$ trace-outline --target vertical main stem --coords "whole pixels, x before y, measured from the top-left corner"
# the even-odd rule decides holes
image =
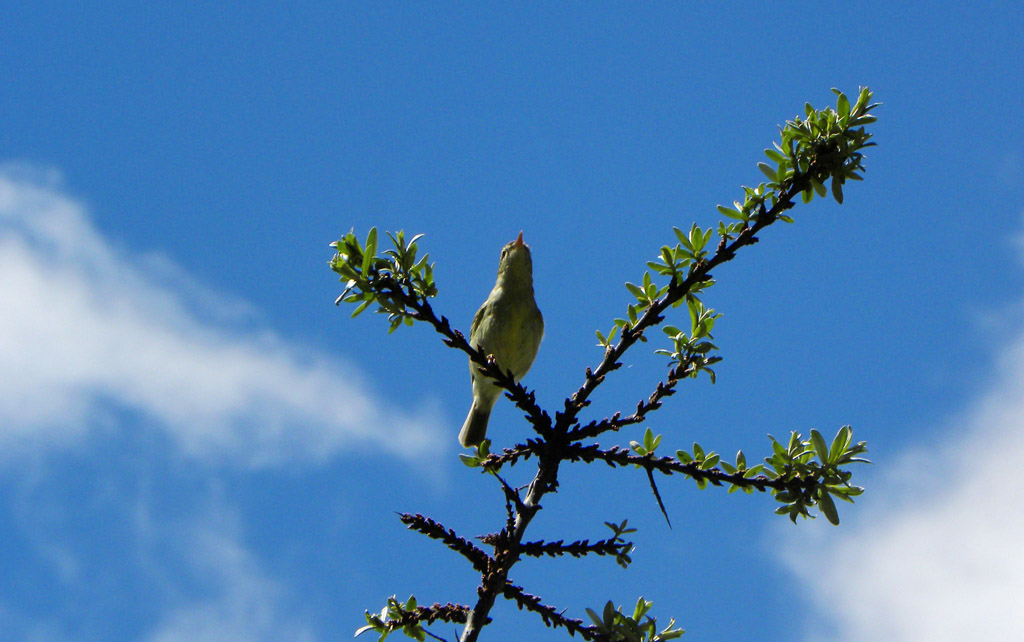
[[[481,585],[478,591],[478,600],[468,617],[460,642],[476,642],[498,595],[503,592],[510,570],[519,560],[519,548],[529,524],[540,507],[540,500],[547,492],[556,478],[560,460],[549,451],[539,459],[537,472],[528,489],[526,497],[517,508],[512,531],[504,545],[496,548],[493,558],[495,563],[482,577]]]

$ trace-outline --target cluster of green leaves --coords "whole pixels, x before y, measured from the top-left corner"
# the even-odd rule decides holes
[[[839,518],[832,496],[853,503],[853,497],[862,494],[863,488],[849,484],[852,473],[840,467],[853,463],[871,463],[860,456],[867,451],[866,442],[852,443],[852,429],[845,425],[838,432],[829,446],[819,431],[811,429],[810,440],[803,440],[799,433],[793,432],[786,446],[770,436],[773,453],[763,463],[748,467],[746,457],[742,451],[737,452],[734,464],[726,461],[715,451],[707,451],[695,441],[691,451],[676,450],[676,457],[682,464],[694,464],[700,471],[718,471],[732,477],[739,475],[748,481],[761,476],[768,480],[781,482],[782,489],[771,487],[774,498],[782,504],[775,513],[788,515],[795,522],[797,516],[810,517],[809,508],[816,506],[832,524],[839,524]],[[654,455],[662,440],[662,435],[656,435],[647,427],[642,442],[630,441],[631,450],[641,456]],[[728,492],[742,491],[752,494],[756,489],[754,484],[731,482]],[[703,490],[711,483],[707,476],[694,476],[699,489]]]
[[[810,440],[803,440],[799,433],[792,432],[788,444],[784,445],[771,436],[773,453],[763,463],[748,467],[744,453],[738,450],[734,464],[726,461],[713,451],[707,452],[695,442],[692,451],[678,450],[675,457],[683,464],[696,464],[701,471],[719,470],[730,476],[740,475],[745,479],[753,479],[759,476],[782,483],[783,489],[772,488],[773,497],[782,504],[775,512],[789,516],[794,523],[798,516],[814,518],[809,513],[810,508],[816,506],[832,524],[838,525],[839,518],[832,496],[853,503],[853,497],[862,494],[863,488],[849,484],[853,473],[840,467],[853,463],[871,463],[866,459],[858,457],[867,451],[866,442],[852,443],[852,429],[847,425],[838,430],[830,446],[818,430],[811,430]],[[654,436],[648,428],[643,447],[633,442],[634,450],[641,454],[653,451],[660,442],[661,435]],[[728,492],[743,491],[751,494],[756,488],[752,485],[732,482]],[[703,490],[709,483],[707,478],[695,477],[698,487]]]
[[[639,455],[644,456],[649,454],[654,455],[662,440],[662,435],[655,435],[651,429],[647,428],[644,435],[643,442],[634,441],[630,441],[630,448]]]
[[[477,446],[472,454],[466,453],[460,453],[459,456],[461,462],[468,467],[473,468],[482,467],[484,462],[490,454],[491,439],[484,439]],[[496,475],[496,471],[484,467],[484,471]]]
[[[832,524],[838,525],[839,519],[833,497],[852,503],[854,497],[863,493],[863,487],[849,485],[852,473],[839,467],[851,463],[871,463],[859,456],[867,451],[866,442],[852,443],[852,429],[845,425],[837,433],[830,446],[816,429],[811,431],[809,440],[803,440],[799,433],[792,432],[788,444],[784,446],[772,437],[773,454],[766,459],[765,475],[772,479],[791,481],[806,479],[817,479],[819,483],[797,490],[795,486],[791,490],[777,491],[774,498],[783,504],[776,510],[776,514],[786,514],[795,523],[797,516],[810,517],[807,509],[816,505]]]
[[[745,467],[745,457],[741,450],[737,454],[737,465],[733,466],[722,460],[720,455],[714,451],[705,451],[698,443],[694,442],[692,450],[692,454],[684,450],[677,450],[676,455],[678,460],[685,464],[693,463],[702,471],[715,470],[719,465],[731,467],[733,473],[740,472],[746,477],[753,477],[759,474],[758,470],[747,471]],[[696,481],[698,488],[703,490],[708,484],[707,478],[697,476]]]
[[[774,149],[766,149],[764,153],[774,164],[762,162],[757,166],[769,180],[755,188],[743,187],[746,197],[743,202],[735,201],[734,208],[719,206],[718,210],[726,217],[737,220],[740,226],[748,224],[768,207],[773,207],[797,180],[807,180],[801,194],[803,202],[809,203],[815,195],[826,197],[825,181],[830,179],[832,196],[839,204],[843,202],[843,186],[847,180],[863,180],[857,170],[862,170],[863,155],[860,150],[875,145],[863,127],[878,120],[868,113],[879,105],[870,103],[873,93],[867,88],[861,88],[856,102],[852,106],[847,96],[836,88],[832,90],[837,96],[837,107],[817,110],[809,103],[805,103],[805,117],[796,117],[780,129],[780,142],[773,143]],[[782,221],[793,222],[789,217],[779,216]]]
[[[658,274],[669,277],[675,281],[682,281],[693,267],[708,257],[707,247],[715,230],[709,229],[703,230],[694,223],[688,232],[684,232],[678,228],[672,227],[678,241],[675,247],[662,246],[657,260],[647,262],[647,266]]]
[[[345,289],[335,302],[358,303],[351,317],[357,316],[373,303],[378,305],[376,312],[389,315],[390,333],[403,324],[411,326],[417,317],[407,304],[408,299],[424,300],[437,294],[433,274],[433,264],[429,263],[429,254],[425,254],[417,261],[417,242],[423,235],[416,235],[407,241],[403,231],[388,235],[395,247],[378,256],[378,235],[375,227],[370,229],[365,243],[361,243],[352,231],[329,245],[336,250],[330,262],[331,269],[341,275],[341,280],[346,283]]]
[[[677,228],[673,229],[679,241],[674,248],[663,246],[658,261],[651,261],[646,264],[657,274],[670,277],[670,282],[681,282],[698,262],[705,259],[708,253],[706,247],[713,233],[711,229],[703,230],[694,223],[688,234]],[[611,345],[618,330],[627,327],[635,327],[643,313],[668,292],[669,285],[658,285],[652,280],[651,271],[644,271],[640,286],[629,282],[625,284],[628,291],[636,298],[636,303],[627,305],[627,318],[617,318],[607,336],[596,330],[599,346],[607,348]],[[696,295],[704,289],[713,285],[712,279],[692,285],[686,302],[697,301]],[[673,307],[677,307],[683,303],[681,299],[673,303]],[[641,341],[647,340],[641,335]]]
[[[399,629],[408,637],[424,642],[426,633],[418,621],[413,620],[400,625],[396,623],[407,621],[411,613],[415,612],[417,608],[417,601],[412,595],[404,604],[398,601],[394,595],[388,598],[386,606],[377,614],[371,614],[368,610],[365,615],[368,624],[360,628],[355,633],[355,638],[369,631],[373,631],[379,634],[379,641],[385,640],[392,631]]]
[[[672,349],[658,349],[654,353],[669,356],[673,364],[689,365],[688,376],[695,378],[702,371],[709,373],[712,384],[716,382],[716,373],[709,366],[721,360],[719,356],[709,356],[711,352],[718,349],[711,341],[713,337],[711,333],[716,319],[722,316],[713,309],[707,308],[696,296],[688,295],[679,301],[686,301],[691,319],[691,328],[689,334],[674,326],[667,326],[662,329],[672,342]]]
[[[805,104],[805,119],[797,118],[788,122],[783,131],[781,146],[777,145],[777,152],[768,156],[777,163],[775,170],[776,182],[790,175],[795,167],[801,172],[806,172],[811,162],[818,163],[831,179],[831,190],[833,198],[839,203],[843,202],[843,186],[846,180],[864,180],[856,171],[861,169],[863,156],[859,150],[875,144],[867,142],[872,136],[866,133],[863,127],[877,120],[868,113],[878,105],[869,104],[872,93],[863,87],[853,107],[845,95],[837,89],[832,90],[838,96],[836,109],[815,110],[809,102]],[[824,197],[827,192],[821,180],[815,177],[811,179],[811,188],[804,191],[802,196],[805,203],[810,202],[815,194]],[[797,150],[810,149],[810,155],[797,154]],[[763,163],[759,165],[764,173],[768,164]],[[786,154],[784,158],[777,158],[782,153]]]
[[[682,636],[685,631],[679,628],[674,628],[675,620],[670,620],[669,625],[658,632],[656,619],[646,615],[654,604],[640,596],[631,616],[624,614],[620,605],[617,609],[611,601],[607,602],[600,616],[590,608],[585,609],[594,624],[594,631],[604,639],[614,642],[659,642],[676,639]]]

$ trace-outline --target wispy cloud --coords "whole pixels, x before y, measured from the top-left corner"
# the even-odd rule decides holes
[[[121,409],[143,416],[148,424],[166,432],[187,456],[257,465],[294,461],[322,461],[349,447],[371,445],[409,456],[439,448],[439,413],[435,407],[399,410],[377,395],[354,367],[320,357],[266,328],[254,333],[226,320],[224,313],[238,302],[197,286],[184,270],[163,257],[132,253],[110,242],[93,223],[87,209],[64,191],[56,175],[9,166],[0,168],[0,302],[0,450],[64,448],[80,442],[97,429],[115,426]],[[386,426],[393,439],[376,438],[382,426]]]
[[[788,562],[814,598],[824,619],[809,638],[856,642],[882,640],[893,642],[984,640],[1008,640],[1024,629],[1024,547],[1024,495],[1017,472],[1024,457],[1024,330],[1015,311],[1016,333],[1005,341],[987,390],[960,415],[936,430],[932,439],[890,466],[883,478],[872,484],[862,506],[845,511],[858,525],[825,532],[817,528],[788,551]]]
[[[238,516],[214,496],[204,510],[196,514],[192,520],[171,531],[163,530],[164,537],[173,532],[176,548],[186,573],[193,575],[200,585],[189,590],[187,598],[167,606],[159,622],[146,638],[146,642],[220,642],[226,640],[245,642],[288,640],[298,642],[312,642],[315,637],[310,627],[284,606],[295,598],[285,594],[285,588],[263,571],[256,559],[241,543],[242,535]]]

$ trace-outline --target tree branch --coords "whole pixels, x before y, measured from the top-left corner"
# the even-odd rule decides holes
[[[631,543],[623,541],[619,538],[609,538],[591,543],[588,539],[574,541],[570,544],[565,544],[563,540],[548,542],[541,541],[524,543],[520,548],[522,554],[535,557],[541,557],[545,555],[552,557],[564,555],[571,555],[578,558],[589,554],[604,555],[619,555],[623,549],[632,547]]]
[[[564,617],[564,610],[560,611],[554,607],[544,604],[538,596],[525,593],[522,587],[516,586],[507,581],[502,593],[504,597],[515,602],[519,609],[537,613],[548,627],[565,627],[571,635],[579,633],[584,640],[595,640],[600,639],[594,634],[593,627],[585,625],[583,621],[579,619]]]
[[[655,389],[646,401],[638,402],[635,412],[631,416],[623,417],[618,412],[606,419],[592,422],[586,425],[569,431],[566,436],[566,441],[571,442],[592,438],[609,431],[617,431],[623,427],[643,422],[648,414],[662,407],[662,399],[674,395],[677,384],[684,378],[691,376],[695,363],[695,358],[684,364],[678,364],[670,370],[665,381],[658,383]]]
[[[482,573],[486,573],[493,560],[484,552],[465,539],[458,536],[452,529],[447,529],[441,524],[421,514],[399,514],[401,522],[407,525],[409,529],[419,532],[431,538],[440,540],[449,548],[457,552],[470,561],[474,569]]]
[[[638,466],[649,471],[656,471],[666,474],[684,474],[697,479],[703,479],[716,486],[727,484],[752,488],[763,492],[769,489],[781,491],[798,489],[803,490],[813,487],[818,484],[819,479],[799,477],[785,479],[780,477],[773,479],[763,475],[748,478],[741,472],[730,474],[718,468],[701,469],[698,462],[684,463],[672,457],[654,457],[650,455],[638,455],[617,446],[605,450],[597,445],[572,444],[565,447],[566,460],[575,462],[580,461],[587,463],[602,461],[613,467]]]

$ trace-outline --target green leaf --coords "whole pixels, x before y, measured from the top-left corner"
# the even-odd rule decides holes
[[[372,260],[375,258],[377,249],[377,240],[378,236],[376,227],[372,227],[369,231],[365,245],[364,253],[361,268],[362,273],[365,275],[369,270]]]
[[[645,430],[644,441],[644,447],[647,452],[654,452],[660,443],[662,436],[660,435],[655,436],[649,427]]]
[[[818,506],[821,511],[826,517],[831,524],[836,525],[840,524],[838,513],[834,503],[828,491],[824,488],[820,488],[819,493]]]
[[[777,168],[772,167],[766,163],[760,161],[757,165],[760,170],[773,182],[775,182],[777,178]]]
[[[703,248],[704,240],[704,235],[701,229],[694,223],[692,226],[688,236],[688,241],[690,246],[695,251],[699,251]]]
[[[838,204],[843,204],[843,196],[842,185],[840,181],[833,175],[831,183],[831,188],[832,194],[834,198]]]
[[[871,116],[863,116],[856,118],[852,119],[849,123],[849,127],[856,127],[865,125],[870,124],[877,121],[877,117]]]
[[[660,253],[660,257],[666,265],[670,265],[674,263],[671,249],[667,246],[663,246]]]
[[[378,629],[378,626],[371,624],[358,628],[355,633],[353,637],[357,637],[368,631]]]
[[[852,429],[847,425],[839,429],[830,447],[828,457],[828,463],[836,463],[848,447],[852,436]]]
[[[669,275],[673,274],[673,270],[671,265],[666,266],[665,264],[659,262],[653,261],[647,261],[646,264],[647,267],[654,270],[659,274],[665,275]]]
[[[698,443],[694,442],[693,447],[693,451],[695,459],[699,460],[703,460],[705,457],[705,452],[701,446]]]
[[[633,619],[638,621],[642,617],[649,611],[653,603],[646,601],[641,595],[636,603],[632,618]]]
[[[603,611],[603,621],[607,624],[612,624],[615,619],[616,610],[612,601],[609,600],[605,605]]]
[[[800,433],[795,431],[791,431],[791,437],[789,441],[788,448],[788,452],[792,454],[798,452],[802,443]]]
[[[747,220],[747,216],[738,211],[718,204],[717,208],[719,212],[725,216],[733,219],[742,220]]]
[[[850,104],[848,98],[843,93],[839,93],[837,104],[837,111],[840,118],[846,120],[850,113]]]
[[[812,429],[810,432],[811,442],[818,458],[821,463],[826,464],[829,462],[829,449],[823,437],[819,431]]]
[[[360,314],[372,303],[373,299],[369,297],[369,299],[363,301],[354,311],[351,315],[352,319]],[[372,294],[371,292],[367,294]]]
[[[862,87],[860,90],[857,101],[852,110],[852,113],[859,114],[866,106],[872,94],[867,87]]]

